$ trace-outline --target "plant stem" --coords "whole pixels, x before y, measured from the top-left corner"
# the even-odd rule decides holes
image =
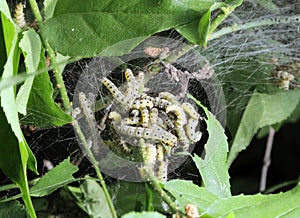
[[[90,149],[85,137],[76,119],[75,121],[74,119],[73,124],[75,129],[83,145],[85,151],[86,151],[90,161],[92,163],[93,167],[95,170],[98,178],[103,190],[108,204],[112,215],[115,218],[117,218],[117,214],[112,201],[104,180],[104,179],[99,169],[98,164],[98,163]]]
[[[154,211],[153,200],[153,190],[151,188],[149,183],[147,182],[145,182],[146,194],[146,211]]]
[[[55,53],[51,46],[47,43],[46,38],[42,31],[39,31],[39,34],[43,43],[43,44],[46,49],[48,55],[49,55],[51,62],[53,66],[53,72],[57,83],[57,87],[59,88],[64,107],[65,111],[69,113],[71,112],[71,106],[69,98],[67,94],[66,88],[63,80],[62,73],[59,68],[59,64],[57,62]],[[29,0],[29,3],[33,13],[37,21],[40,30],[43,28],[43,22],[42,17],[37,4],[35,0]]]
[[[212,21],[210,25],[209,31],[208,35],[211,35],[214,31],[228,16],[229,15],[234,11],[236,7],[241,6],[239,5],[243,2],[241,1],[240,3],[232,5],[228,5],[227,7],[222,7],[220,12]]]
[[[149,180],[149,182],[152,186],[155,191],[157,191],[163,200],[175,213],[179,213],[181,215],[185,215],[178,209],[178,205],[175,202],[162,188],[160,183],[156,177],[154,175],[152,171],[148,170],[146,170],[145,174],[146,173]],[[147,167],[146,168],[143,169],[147,169]]]
[[[260,192],[264,192],[266,188],[267,179],[268,169],[271,163],[271,154],[273,143],[275,132],[274,128],[273,127],[269,127],[269,133],[266,148],[264,158],[264,164],[262,170],[260,184],[260,189],[259,187]]]
[[[236,31],[248,29],[252,28],[257,27],[268,25],[282,24],[295,23],[299,23],[300,17],[299,15],[294,15],[296,16],[292,16],[284,17],[286,16],[279,17],[272,19],[273,18],[268,19],[264,19],[250,22],[248,22],[244,24],[238,25],[236,24],[229,27],[225,27],[213,33],[209,36],[209,40],[212,40],[218,38],[222,36]]]

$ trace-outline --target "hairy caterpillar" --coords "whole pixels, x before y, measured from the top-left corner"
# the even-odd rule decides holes
[[[203,134],[199,131],[196,132],[196,128],[198,123],[198,121],[191,118],[188,121],[187,125],[185,126],[185,130],[188,138],[193,142],[196,142],[200,140],[202,135]]]
[[[172,134],[160,128],[153,129],[140,127],[134,127],[119,123],[114,122],[114,126],[116,130],[118,133],[123,134],[129,136],[153,140],[157,140],[162,142],[172,147],[177,143],[177,137]]]
[[[181,105],[184,110],[184,111],[188,113],[190,117],[196,120],[197,120],[201,117],[200,116],[195,109],[190,103],[185,103],[187,102],[183,103],[181,104],[183,105]]]
[[[24,12],[24,8],[26,7],[25,4],[21,3],[18,3],[15,10],[15,14],[14,16],[16,20],[16,22],[20,28],[24,28],[26,26],[26,22]]]

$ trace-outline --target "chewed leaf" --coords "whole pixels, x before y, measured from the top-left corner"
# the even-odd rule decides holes
[[[31,197],[32,196],[41,197],[49,194],[59,188],[71,182],[75,181],[74,177],[71,175],[74,173],[78,170],[78,167],[73,165],[70,163],[70,159],[66,159],[57,166],[55,167],[51,170],[38,181],[30,190]]]
[[[41,47],[41,41],[37,33],[32,29],[31,29],[24,32],[23,33],[23,37],[20,42],[19,45],[24,55],[26,68],[27,73],[33,73],[37,71],[37,68],[39,64],[40,59]],[[30,77],[32,78],[27,79],[24,84],[20,87],[16,100],[18,111],[23,114],[26,115],[26,108],[30,93],[34,78],[35,77]]]
[[[205,158],[203,159],[199,157],[195,154],[193,158],[194,161],[201,174],[203,181],[207,189],[214,194],[220,197],[227,197],[231,196],[229,178],[228,169],[227,171],[226,161],[228,149],[227,137],[224,132],[223,128],[219,122],[200,102],[190,95],[187,96],[193,99],[197,104],[203,108],[207,116],[207,121],[206,119],[207,126],[207,130],[209,134],[208,140],[205,146]]]
[[[83,199],[80,203],[79,201],[78,204],[81,204],[81,208],[83,208],[90,217],[101,217],[112,218],[113,216],[111,213],[109,206],[105,197],[104,191],[103,190],[97,182],[93,180],[87,178],[80,186],[81,191],[83,194],[84,201]]]
[[[219,198],[213,194],[203,187],[200,187],[192,183],[192,181],[180,180],[171,180],[173,181],[169,181],[164,184],[164,188],[174,196],[179,205],[179,209],[184,212],[184,209],[187,204],[191,204],[195,205],[198,209],[199,213],[204,211]]]
[[[27,107],[28,113],[25,117],[22,118],[22,123],[30,125],[34,123],[34,125],[41,127],[61,126],[71,122],[72,121],[72,117],[64,112],[54,101],[53,96],[52,98],[53,92],[53,88],[50,79],[49,75],[46,70],[45,62],[45,58],[42,51],[40,55],[41,60],[38,67],[39,71],[45,72],[39,75],[35,76],[33,83],[31,92],[29,98]]]
[[[264,195],[260,194],[252,195],[240,195],[218,200],[209,207],[207,209],[203,214],[208,215],[214,217],[223,217],[230,213],[234,213],[235,217],[296,217],[299,215],[300,205],[299,206],[300,198],[300,184],[295,188],[285,193],[282,193],[270,195]]]
[[[25,208],[24,205],[21,204],[17,201],[12,201],[8,202],[0,203],[0,217],[13,217],[24,218],[28,218],[30,217]]]
[[[259,93],[255,90],[250,100],[244,113],[231,147],[228,158],[228,166],[230,166],[233,161],[236,157],[239,152],[245,149],[249,144],[251,140],[254,135],[260,128],[271,125],[281,122],[289,117],[296,107],[300,100],[300,90],[295,90],[291,91],[281,91],[275,94],[269,94]]]

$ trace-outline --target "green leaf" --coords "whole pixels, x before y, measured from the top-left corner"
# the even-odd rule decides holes
[[[52,97],[53,95],[53,88],[48,74],[46,70],[45,59],[43,52],[41,52],[40,63],[37,71],[43,71],[45,72],[35,77],[34,79],[32,88],[28,102],[27,108],[28,112],[28,115],[22,118],[22,123],[32,125],[32,124],[38,126],[42,127],[61,126],[69,123],[72,121],[72,117],[64,112],[54,101]]]
[[[0,167],[4,173],[16,183],[22,192],[22,197],[29,212],[32,217],[36,217],[34,209],[29,195],[29,191],[27,179],[27,167],[36,173],[36,160],[25,140],[19,124],[18,113],[15,98],[15,87],[12,86],[2,90],[0,94],[1,98],[1,127],[2,125],[1,132],[2,138],[11,138],[8,140],[12,143],[8,145],[1,142],[0,163]],[[6,15],[7,20],[11,21],[10,27],[8,30],[10,34],[12,31],[12,27],[14,27],[14,35],[11,42],[6,41],[7,51],[9,53],[2,77],[3,78],[9,78],[17,73],[20,54],[20,51],[17,45],[20,39],[18,27],[13,23],[8,10],[7,12],[8,7],[5,1],[1,0],[0,9],[2,13]],[[6,35],[6,29],[4,29],[4,35]],[[16,137],[14,139],[13,133]]]
[[[210,25],[211,13],[211,9],[209,9],[201,18],[199,22],[198,28],[199,38],[199,44],[204,46],[205,48],[207,44],[208,33],[209,34]]]
[[[208,140],[205,146],[205,158],[203,159],[199,157],[195,154],[193,158],[196,165],[200,172],[203,181],[207,189],[212,193],[220,197],[227,197],[231,196],[229,178],[226,162],[228,147],[227,138],[224,132],[223,128],[216,118],[197,100],[190,95],[188,97],[192,98],[197,104],[203,108],[206,114],[207,118],[206,122],[207,126],[207,130],[209,134]]]
[[[44,19],[47,20],[51,18],[53,16],[56,4],[58,0],[45,0],[44,3]]]
[[[286,215],[292,217],[300,208],[299,201],[300,203],[300,184],[295,188],[285,193],[282,193],[270,195],[264,195],[260,194],[254,195],[244,195],[234,196],[229,198],[221,199],[212,204],[203,214],[209,215],[213,217],[222,217],[228,214],[233,212],[236,218],[241,217],[285,217]],[[297,217],[298,215],[293,217]]]
[[[78,1],[75,3],[71,0],[60,0],[57,3],[53,17],[47,20],[42,31],[54,49],[64,55],[68,55],[74,57],[91,57],[99,54],[112,55],[119,55],[129,51],[142,41],[152,34],[178,26],[192,22],[200,19],[201,14],[211,5],[213,1],[203,1],[187,0],[183,1],[167,0],[163,1],[159,0],[148,1],[134,0],[128,1],[118,0],[112,1],[96,0]],[[102,52],[106,49],[120,42],[122,42],[117,48]],[[123,42],[122,41],[130,39],[129,41]]]
[[[282,121],[288,118],[295,109],[298,104],[300,100],[300,90],[294,90],[290,91],[280,91],[275,94],[269,94],[259,93],[255,90],[250,100],[244,113],[229,153],[228,160],[228,165],[229,167],[239,152],[246,149],[255,133],[262,127],[272,125]]]
[[[5,41],[6,51],[7,56],[8,56],[11,49],[11,48],[15,33],[17,27],[14,24],[14,22],[11,16],[9,7],[8,6],[6,1],[4,0],[0,0],[0,8],[2,24],[3,31],[5,32],[4,37]]]
[[[177,31],[181,34],[188,40],[192,43],[201,45],[206,46],[211,34],[221,23],[229,14],[233,12],[235,8],[239,6],[242,2],[242,0],[229,0],[224,2],[220,2],[212,1],[203,8],[202,15],[200,19],[196,21],[195,20],[187,24],[181,26],[175,27]],[[217,9],[221,9],[212,21],[211,20],[211,13]]]
[[[165,218],[167,217],[157,212],[130,212],[130,213],[123,215],[122,218]]]
[[[179,205],[179,209],[183,212],[186,210],[184,209],[187,204],[191,204],[195,205],[198,209],[199,213],[204,211],[214,202],[219,198],[213,194],[203,187],[200,187],[192,183],[192,181],[180,180],[172,180],[170,181],[169,181],[164,184],[164,188],[174,196]]]
[[[30,194],[31,196],[40,197],[47,195],[51,193],[61,187],[71,182],[75,181],[74,177],[71,175],[78,171],[78,167],[73,165],[70,163],[70,159],[68,158],[52,169],[46,174],[42,177],[40,179],[30,190]]]
[[[9,217],[10,218],[28,218],[30,217],[27,212],[23,205],[22,205],[17,201],[12,201],[8,202],[0,203],[0,217],[5,218]]]
[[[82,201],[77,203],[81,204],[81,208],[85,208],[86,213],[90,216],[93,217],[104,217],[108,218],[113,217],[110,210],[109,206],[106,200],[104,192],[97,182],[93,180],[89,179],[86,179],[80,186],[81,192],[83,193],[83,197]]]
[[[30,29],[22,33],[23,37],[20,42],[19,45],[22,51],[25,58],[25,62],[26,68],[27,73],[32,73],[36,71],[40,61],[41,45],[41,41],[38,34],[32,29]],[[26,109],[29,96],[31,89],[33,83],[34,77],[30,77],[32,78],[27,79],[23,85],[21,87],[18,92],[16,100],[18,111],[23,114],[26,115]]]

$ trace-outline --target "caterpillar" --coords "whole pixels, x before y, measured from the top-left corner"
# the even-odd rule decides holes
[[[190,139],[189,141],[187,134],[186,136],[186,132],[185,132],[183,127],[181,126],[176,128],[175,127],[175,131],[177,135],[179,140],[183,146],[185,150],[186,148],[187,150],[187,148],[189,145]]]
[[[158,110],[156,108],[152,108],[154,109],[151,109],[149,118],[151,126],[155,126],[157,125],[158,115]]]
[[[146,107],[150,109],[153,108],[154,105],[153,105],[152,101],[151,101],[147,99],[137,99],[135,100],[134,100],[131,106],[134,109],[146,108]]]
[[[145,127],[147,127],[149,124],[149,112],[147,108],[143,108],[141,111],[141,125]]]
[[[172,120],[169,116],[165,111],[160,110],[159,113],[161,116],[163,120],[163,121],[165,124],[167,128],[167,130],[171,130],[175,128],[174,124]]]
[[[149,170],[150,167],[150,170],[154,171],[154,167],[157,155],[155,146],[149,143],[144,144],[146,145],[141,146],[141,148],[143,159],[145,163]]]
[[[18,3],[16,6],[15,12],[14,16],[16,20],[16,22],[21,29],[25,27],[26,26],[26,22],[25,18],[24,9],[26,7],[25,4],[21,3]]]
[[[188,113],[190,117],[196,120],[198,120],[200,117],[199,113],[197,113],[197,112],[193,106],[192,104],[185,102],[186,103],[182,103],[182,105],[181,105],[184,111]]]
[[[160,141],[165,144],[172,147],[176,145],[177,143],[177,137],[161,128],[156,127],[156,129],[153,129],[141,127],[134,127],[130,126],[120,123],[113,122],[115,128],[117,132],[117,133],[126,135],[128,136],[141,138]]]
[[[154,101],[154,98],[144,93],[142,94],[141,94],[139,98],[142,99],[148,100],[152,102]]]
[[[161,181],[166,181],[167,179],[167,169],[168,165],[167,160],[164,160],[164,150],[163,146],[159,145],[157,145],[156,151],[157,155],[156,159],[158,163],[157,172],[157,178]]]
[[[187,123],[186,116],[183,110],[180,106],[173,104],[169,106],[166,109],[166,113],[170,113],[171,112],[175,114],[177,119],[176,118],[175,125],[177,127],[178,127],[182,126]]]
[[[180,103],[174,95],[168,92],[161,92],[160,94],[159,92],[159,97],[167,100],[172,104],[180,105]]]
[[[92,99],[93,97],[91,93],[89,93],[89,99],[85,97],[87,96],[82,92],[80,92],[79,95],[79,100],[80,106],[82,109],[83,114],[88,125],[89,129],[90,139],[88,141],[90,145],[95,152],[98,153],[100,152],[98,145],[97,147],[96,145],[98,141],[97,139],[98,131],[96,126],[96,122],[95,117],[93,111],[93,103]],[[92,146],[92,144],[95,144],[95,146]]]
[[[126,125],[138,125],[140,122],[140,118],[138,117],[127,117],[129,118],[125,118],[122,122]]]
[[[135,99],[138,95],[138,84],[136,79],[133,74],[133,72],[129,69],[127,68],[124,73],[127,81],[127,86],[125,92],[125,96],[129,99]]]
[[[154,107],[160,108],[161,109],[165,109],[172,104],[168,101],[168,100],[160,98],[161,97],[155,97],[153,100]]]
[[[82,92],[79,93],[79,98],[80,106],[82,109],[82,111],[90,127],[93,127],[93,131],[96,123],[96,122],[94,114],[92,109],[92,105],[93,105],[91,100],[86,98],[85,94]]]
[[[120,123],[122,120],[121,115],[115,111],[111,111],[113,112],[110,112],[109,117],[111,119],[118,123]]]
[[[134,118],[139,116],[140,112],[138,111],[140,110],[134,109],[130,111],[130,116]]]
[[[187,125],[185,126],[185,130],[188,138],[193,142],[196,142],[200,140],[202,135],[203,134],[199,131],[196,132],[196,128],[198,123],[198,121],[191,118],[188,121]]]
[[[116,101],[125,106],[127,106],[128,103],[125,97],[114,84],[114,83],[111,82],[108,78],[104,77],[101,81],[103,84],[110,92],[116,100]]]
[[[126,141],[122,140],[121,139],[119,144],[121,147],[125,152],[126,153],[128,154],[132,152],[128,145],[127,145]]]

